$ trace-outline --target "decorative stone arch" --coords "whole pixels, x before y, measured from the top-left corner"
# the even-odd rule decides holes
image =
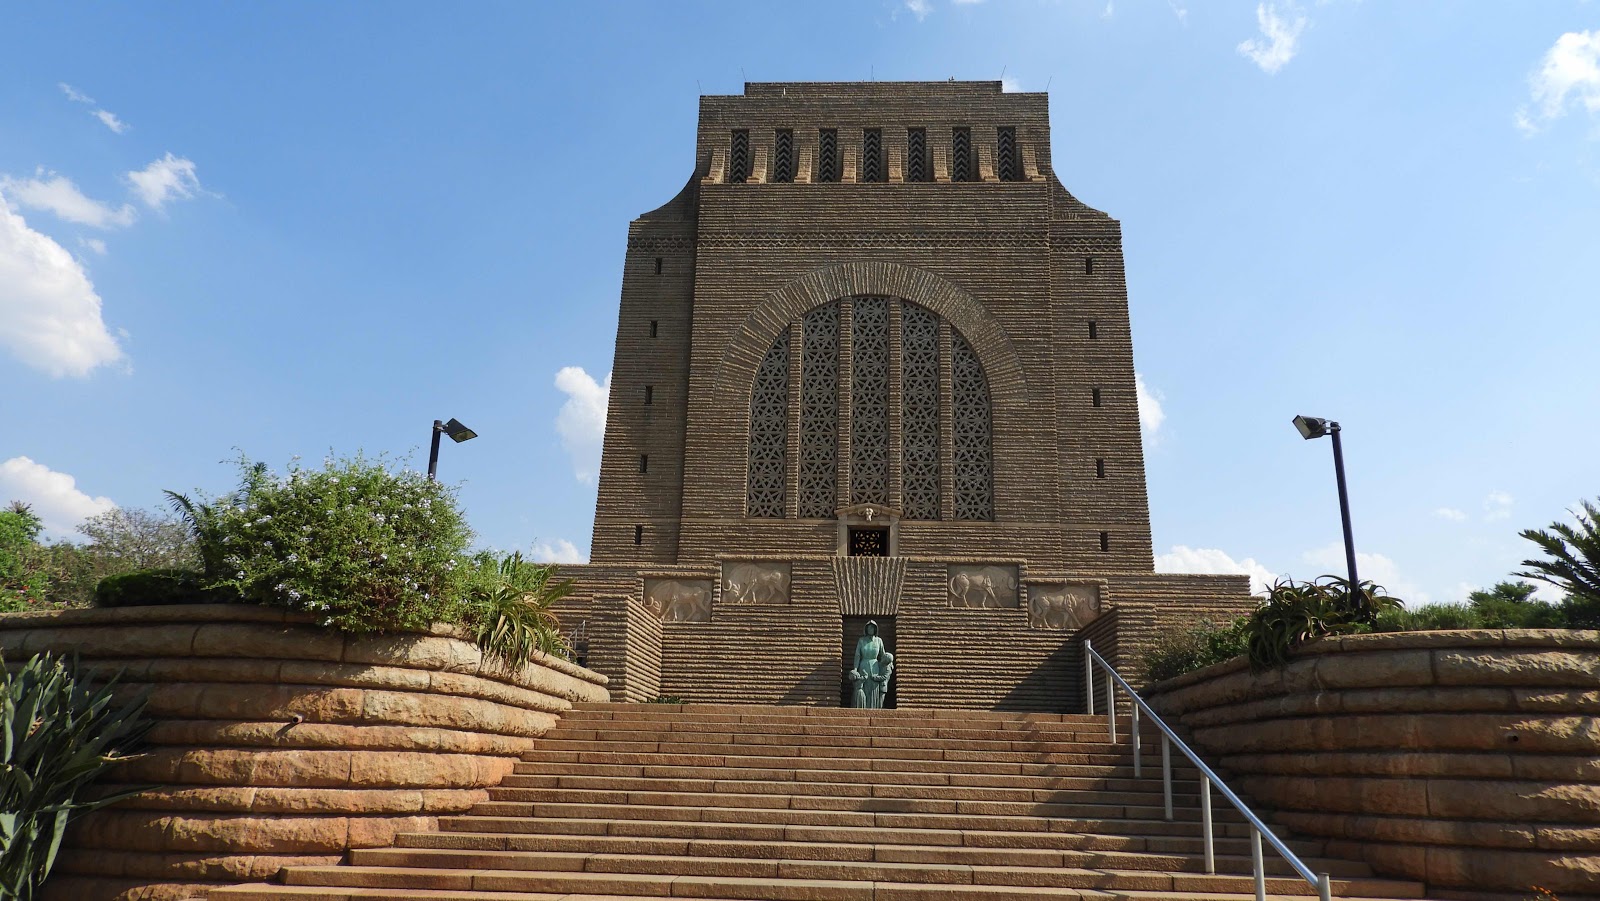
[[[976,298],[950,281],[925,270],[891,262],[851,262],[817,269],[790,282],[760,301],[744,321],[724,356],[717,387],[722,396],[748,395],[757,370],[778,334],[810,310],[847,296],[870,295],[892,296],[917,304],[944,318],[966,338],[982,364],[997,418],[1017,416],[1031,403],[1021,363],[1008,334]]]

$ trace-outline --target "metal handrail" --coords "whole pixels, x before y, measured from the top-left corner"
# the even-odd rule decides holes
[[[1258,901],[1266,901],[1265,876],[1262,845],[1262,836],[1296,872],[1317,891],[1321,901],[1331,901],[1331,885],[1328,873],[1316,874],[1268,828],[1228,786],[1189,748],[1116,670],[1093,649],[1091,641],[1084,639],[1087,714],[1095,715],[1094,684],[1094,667],[1096,663],[1105,671],[1109,738],[1114,745],[1117,741],[1115,687],[1120,686],[1132,701],[1130,740],[1136,779],[1141,777],[1140,714],[1142,710],[1162,733],[1162,760],[1165,820],[1173,820],[1172,784],[1170,746],[1174,745],[1202,773],[1200,796],[1206,874],[1216,874],[1211,808],[1211,789],[1212,785],[1244,816],[1252,828],[1251,842],[1255,896]]]

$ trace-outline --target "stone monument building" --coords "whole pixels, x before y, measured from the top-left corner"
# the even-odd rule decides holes
[[[1003,92],[999,82],[747,83],[743,95],[702,97],[693,176],[675,199],[630,224],[590,565],[565,568],[577,588],[560,612],[618,698],[838,705],[847,656],[870,618],[897,659],[890,701],[903,706],[1075,710],[1081,703],[1080,631],[1129,667],[1162,630],[1250,607],[1245,577],[1154,574],[1119,222],[1070,195],[1053,170],[1046,94]]]

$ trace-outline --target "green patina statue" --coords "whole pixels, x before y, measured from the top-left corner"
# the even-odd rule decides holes
[[[879,629],[876,621],[869,621],[856,645],[853,668],[848,675],[853,684],[852,706],[856,708],[883,708],[894,669],[894,655],[887,650],[878,634]]]

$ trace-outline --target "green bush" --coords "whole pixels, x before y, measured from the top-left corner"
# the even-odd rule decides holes
[[[1219,625],[1208,619],[1202,620],[1195,628],[1179,633],[1163,635],[1144,659],[1145,678],[1149,683],[1164,680],[1242,655],[1246,650],[1244,634],[1245,618],[1239,618],[1226,625]]]
[[[14,502],[6,510],[0,510],[0,612],[15,612],[35,609],[44,602],[50,581],[43,551],[37,540],[43,528],[41,519],[25,504]]]
[[[557,567],[524,561],[519,551],[500,558],[488,551],[473,556],[465,577],[462,615],[479,647],[514,670],[519,670],[538,653],[571,657],[551,606],[571,592],[571,581],[553,581]]]
[[[238,594],[223,588],[208,588],[202,573],[192,570],[166,568],[141,570],[104,577],[95,587],[93,606],[105,608],[144,606],[239,602]]]
[[[411,470],[393,471],[383,459],[369,460],[358,454],[355,458],[328,459],[319,470],[291,466],[285,477],[241,457],[241,487],[209,504],[196,504],[179,495],[168,494],[193,527],[209,585],[229,588],[247,600],[313,613],[321,624],[351,633],[425,628],[436,622],[459,622],[458,599],[465,575],[461,564],[471,536],[450,489]]]
[[[52,869],[69,817],[96,809],[133,795],[138,790],[86,799],[78,797],[86,785],[136,746],[152,724],[141,715],[147,699],[146,692],[118,703],[114,683],[95,685],[75,672],[76,666],[51,655],[41,653],[15,672],[5,671],[0,689],[0,838],[0,898],[32,899]]]

